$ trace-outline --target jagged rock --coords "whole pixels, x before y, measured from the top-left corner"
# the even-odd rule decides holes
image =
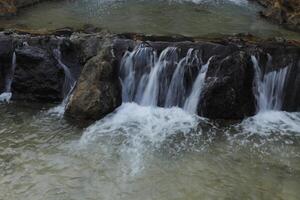
[[[111,112],[121,104],[121,89],[120,87],[117,72],[116,74],[117,68],[116,63],[113,56],[111,52],[111,46],[108,44],[99,54],[89,60],[85,65],[76,86],[74,91],[70,99],[65,112],[66,116],[80,120],[86,121],[93,120],[97,120],[103,117]]]
[[[241,119],[247,116],[253,115],[255,110],[255,103],[252,88],[252,84],[254,72],[252,64],[249,55],[242,51],[236,52],[224,58],[218,56],[213,58],[210,63],[206,77],[206,82],[202,92],[198,109],[198,113],[201,113],[205,117],[216,119]]]

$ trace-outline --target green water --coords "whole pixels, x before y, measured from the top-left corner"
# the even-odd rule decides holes
[[[120,199],[128,200],[153,199],[165,200],[184,199],[198,200],[205,199],[280,199],[298,200],[300,195],[300,131],[282,131],[290,126],[281,122],[283,129],[270,128],[276,121],[269,124],[251,124],[253,120],[235,125],[227,123],[213,127],[211,122],[205,120],[200,123],[203,129],[186,136],[174,135],[158,141],[157,138],[161,138],[161,133],[157,133],[153,138],[145,138],[146,134],[142,134],[150,121],[139,126],[137,122],[127,126],[115,124],[115,129],[111,132],[97,123],[86,130],[79,129],[69,124],[60,116],[48,111],[49,106],[45,107],[38,105],[13,103],[9,105],[0,105],[0,200],[27,200],[52,199],[71,200],[93,199],[97,200]],[[259,130],[257,134],[241,134],[248,122]],[[138,107],[134,110],[125,106],[123,111],[129,110],[132,115],[142,110]],[[296,128],[300,121],[300,113],[293,115]],[[113,122],[114,116],[118,118],[118,111],[106,123]],[[136,130],[143,131],[132,137]],[[270,129],[269,133],[263,132],[264,128]],[[149,117],[139,114],[140,118]],[[172,109],[169,114],[178,111]],[[166,123],[162,118],[161,124]],[[182,124],[190,123],[188,120]]]
[[[44,2],[34,6],[21,10],[18,15],[10,20],[0,20],[0,27],[7,28],[16,28],[40,30],[49,30],[65,27],[79,28],[86,24],[91,24],[95,26],[104,28],[116,33],[129,32],[135,32],[153,34],[179,34],[189,36],[207,36],[223,34],[250,33],[263,37],[271,37],[276,36],[289,38],[293,39],[300,38],[300,34],[290,31],[288,31],[276,25],[273,25],[259,17],[257,13],[262,8],[255,4],[247,2],[246,0],[188,0],[184,1],[166,0],[98,0],[68,0],[66,1],[54,1]]]

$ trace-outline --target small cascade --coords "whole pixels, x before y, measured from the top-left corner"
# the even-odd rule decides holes
[[[200,95],[205,82],[205,79],[209,64],[210,64],[211,58],[210,58],[206,64],[202,66],[202,67],[193,85],[191,93],[187,99],[184,105],[184,110],[185,110],[191,113],[196,113],[197,111],[198,104],[200,99]]]
[[[289,67],[282,68],[278,70],[266,73],[266,74],[263,73],[255,56],[251,56],[252,61],[255,71],[254,85],[253,87],[254,93],[256,100],[257,112],[260,112],[270,110],[282,110],[284,91],[284,87],[287,76],[288,70]],[[269,54],[268,56],[269,60],[268,59],[268,63],[270,63],[272,58]]]
[[[172,77],[172,78],[168,91],[165,104],[165,107],[169,107],[176,106],[180,107],[183,106],[185,99],[186,101],[187,87],[184,78],[187,68],[191,66],[197,66],[198,69],[201,64],[202,64],[202,60],[198,57],[199,51],[192,49],[192,48],[188,50],[186,57],[182,58],[178,64],[176,69]]]
[[[156,61],[156,53],[151,47],[141,44],[134,51],[130,52],[126,52],[121,62],[120,72],[120,76],[122,85],[122,96],[123,102],[131,102],[133,101],[140,102],[142,98],[143,92],[146,87],[151,69]]]
[[[167,77],[168,79],[168,74],[165,74],[170,70],[167,68],[171,68],[174,67],[177,62],[178,55],[177,54],[177,48],[173,47],[168,47],[161,53],[159,58],[152,69],[151,70],[149,77],[149,79],[142,97],[141,104],[146,106],[149,105],[154,106],[158,105],[159,92],[162,95],[164,95],[168,88]]]
[[[60,116],[62,116],[63,115],[65,111],[65,107],[66,107],[69,100],[71,96],[73,89],[75,88],[76,82],[75,78],[72,75],[70,70],[62,61],[62,57],[60,49],[60,45],[57,46],[59,47],[53,50],[53,54],[58,63],[59,67],[60,67],[64,70],[65,78],[63,88],[63,96],[64,98],[61,104],[53,108],[48,111],[49,114],[54,114]]]
[[[6,74],[5,79],[5,86],[4,91],[1,95],[0,93],[0,102],[9,102],[12,96],[11,87],[13,80],[14,75],[16,67],[16,54],[14,51],[12,58],[11,67]]]
[[[168,47],[163,50],[158,57],[156,51],[150,45],[141,44],[135,48],[132,52],[126,52],[121,62],[120,71],[120,77],[122,85],[122,94],[123,102],[135,102],[141,105],[147,106],[171,107],[175,106],[183,108],[193,113],[196,113],[202,86],[203,86],[206,72],[209,64],[209,62],[202,66],[202,61],[199,50],[190,48],[184,58],[179,58],[180,49],[176,47]],[[195,77],[199,73],[198,78]]]
[[[69,68],[62,62],[62,57],[61,53],[60,46],[57,46],[59,47],[53,50],[53,54],[58,63],[59,67],[63,69],[64,70],[65,78],[63,88],[63,95],[65,99],[68,96],[69,92],[72,88],[73,87],[75,82],[75,78],[72,75]]]

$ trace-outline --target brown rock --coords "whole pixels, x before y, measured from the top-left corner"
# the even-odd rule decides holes
[[[266,10],[265,10],[260,14],[264,17],[287,27],[288,28],[295,30],[300,31],[300,1],[298,0],[257,0],[259,3],[266,7]]]
[[[15,0],[0,0],[0,16],[8,16],[15,15],[17,11],[17,9],[15,5]]]
[[[117,67],[113,56],[111,52],[111,46],[106,46],[98,55],[92,58],[86,63],[78,81],[77,85],[70,99],[66,109],[66,116],[82,121],[98,120],[99,119],[110,113],[121,104],[121,88],[119,84],[117,73],[115,72]]]

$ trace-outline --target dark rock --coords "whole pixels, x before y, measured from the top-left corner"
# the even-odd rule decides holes
[[[54,102],[62,100],[62,89],[64,78],[64,74],[62,69],[60,69],[58,65],[51,55],[50,55],[44,50],[37,47],[23,46],[23,47],[16,49],[17,64],[14,75],[14,79],[12,84],[13,96],[14,99],[18,99],[40,101]]]
[[[254,98],[252,90],[252,85],[254,70],[249,56],[244,52],[235,52],[235,53],[225,58],[215,57],[211,60],[206,77],[206,83],[202,91],[202,92],[198,109],[198,113],[201,113],[205,117],[216,119],[241,119],[246,116],[250,116],[254,114],[255,108]]]
[[[15,0],[1,0],[0,3],[0,17],[7,16],[11,16],[16,14],[17,10],[17,8],[15,4]]]
[[[287,81],[285,87],[285,93],[283,105],[283,110],[292,112],[295,111],[300,111],[300,59],[297,59],[299,60],[291,64],[290,69],[287,76],[288,76]]]

